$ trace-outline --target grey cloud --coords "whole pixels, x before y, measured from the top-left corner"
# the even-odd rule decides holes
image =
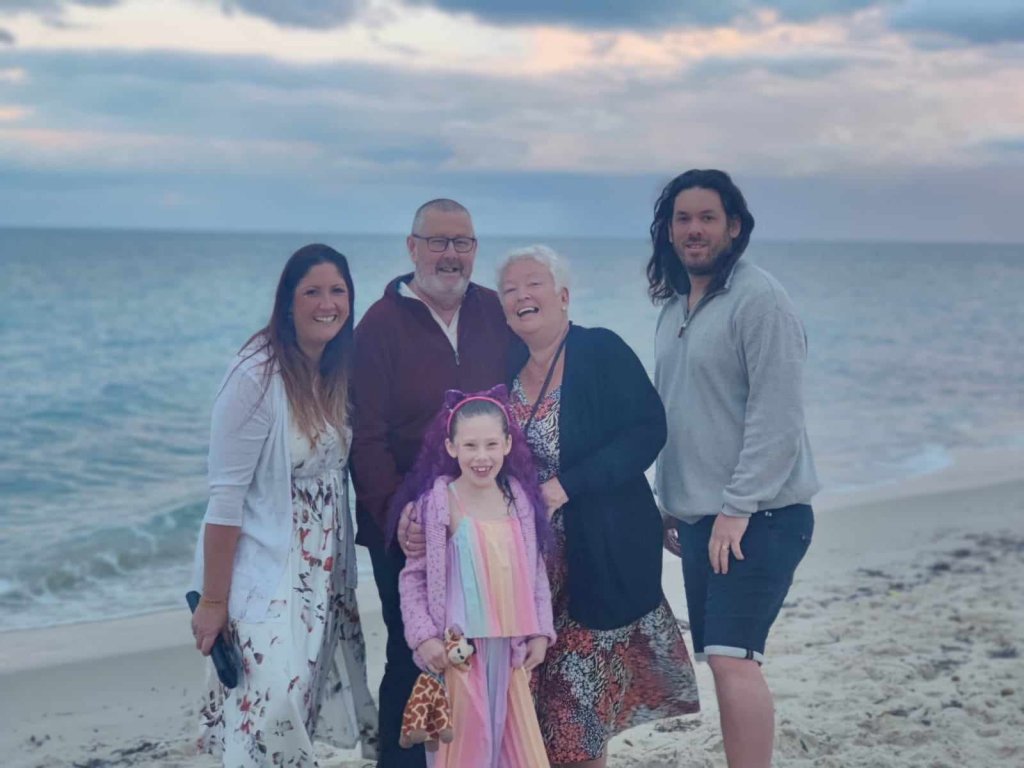
[[[664,25],[694,24],[700,26],[724,24],[763,9],[776,10],[782,18],[793,20],[807,20],[835,15],[843,15],[887,1],[885,0],[709,0],[653,0],[649,2],[636,2],[632,0],[605,0],[601,2],[552,2],[548,0],[406,0],[411,5],[432,7],[451,12],[469,13],[481,19],[498,24],[552,23],[593,28],[652,28]]]
[[[75,126],[78,130],[196,138],[198,142],[223,141],[257,145],[263,142],[303,145],[328,165],[386,170],[434,169],[454,158],[451,142],[439,137],[439,128],[468,114],[484,120],[504,109],[491,80],[469,75],[452,75],[441,81],[428,73],[420,74],[385,67],[344,64],[313,66],[288,65],[255,57],[216,57],[163,53],[53,53],[13,52],[0,55],[0,67],[17,66],[30,73],[21,98],[33,106],[34,118],[41,125]],[[556,98],[549,95],[543,102],[553,110]]]
[[[546,23],[597,29],[647,29],[684,24],[703,26],[726,24],[761,10],[774,10],[785,20],[806,21],[829,16],[846,15],[865,8],[890,3],[894,0],[717,0],[648,0],[644,2],[617,0],[554,2],[550,0],[398,0],[398,7],[430,7],[453,13],[467,13],[489,23],[515,25]],[[238,11],[263,17],[281,25],[308,28],[330,28],[344,25],[370,7],[369,0],[308,0],[292,3],[275,0],[219,0],[225,12]],[[114,2],[118,0],[75,0],[81,2]]]
[[[1024,3],[1019,0],[977,0],[971,4],[957,0],[906,0],[893,10],[889,15],[890,26],[899,31],[936,34],[971,43],[986,44],[1024,41]]]
[[[43,14],[51,12],[60,8],[63,3],[58,0],[7,0],[3,5],[3,10],[9,13],[20,11],[30,11]]]
[[[223,0],[222,7],[227,12],[238,11],[266,18],[280,25],[314,29],[335,27],[344,25],[367,6],[366,0],[303,0],[299,2],[283,2],[279,0]]]
[[[260,199],[255,207],[233,209],[232,222],[313,221],[333,221],[329,211],[369,210],[354,200],[331,197],[341,188],[380,194],[382,211],[401,202],[400,227],[415,204],[443,192],[477,201],[491,195],[493,206],[474,205],[474,212],[493,211],[490,231],[510,231],[501,201],[520,194],[532,207],[522,203],[519,221],[589,230],[630,231],[621,215],[604,210],[598,215],[581,202],[601,188],[601,199],[614,200],[632,217],[647,216],[658,185],[649,179],[629,184],[630,195],[613,195],[623,176],[602,174],[601,137],[629,142],[647,134],[629,131],[628,119],[659,99],[661,87],[671,108],[650,119],[680,119],[692,96],[701,90],[727,95],[729,87],[707,88],[691,70],[652,83],[639,74],[611,82],[580,71],[549,80],[496,78],[478,74],[411,71],[396,67],[351,64],[291,65],[260,57],[212,56],[160,53],[53,53],[0,48],[0,69],[11,65],[26,71],[17,102],[33,107],[27,124],[43,127],[66,126],[85,132],[173,137],[181,157],[122,163],[148,185],[165,176],[170,186],[203,201],[228,199],[239,189],[238,200]],[[792,78],[874,62],[873,58],[792,57],[788,59],[757,57],[709,62],[704,75],[724,80],[754,69]],[[586,159],[594,173],[497,172],[493,168],[519,168],[535,148],[530,142],[554,134],[567,143],[578,133],[599,148]],[[87,175],[99,173],[107,159],[76,158],[67,163]],[[751,151],[724,154],[723,164],[758,166]],[[28,172],[38,171],[31,156],[6,158],[5,165]],[[696,162],[688,153],[695,142],[680,141],[680,171]],[[821,230],[851,231],[839,216],[838,212]],[[222,145],[230,157],[223,162],[209,151],[210,142]],[[1000,156],[1024,168],[1009,142]],[[55,210],[68,212],[79,199],[69,197]],[[266,196],[246,188],[248,182],[269,187]],[[980,160],[992,160],[997,150],[981,147]],[[106,215],[92,203],[82,205],[96,216]],[[112,191],[105,202],[131,198]],[[821,146],[808,146],[807,155],[822,154]],[[794,215],[783,207],[776,212],[780,219]],[[185,175],[172,178],[166,175],[173,167]],[[380,193],[388,184],[395,197]],[[358,221],[345,227],[372,226]],[[640,161],[633,168],[651,168]]]
[[[752,72],[762,72],[790,79],[811,80],[839,72],[859,62],[858,59],[836,56],[819,55],[815,56],[773,57],[714,57],[705,59],[698,63],[687,71],[688,79],[697,83],[706,84],[708,80],[715,80],[737,76]]]
[[[4,28],[0,28],[0,45],[12,45],[15,43],[15,39],[14,35]]]
[[[26,12],[37,16],[47,25],[53,28],[66,28],[67,24],[64,20],[64,12],[69,6],[76,5],[94,7],[110,7],[120,4],[123,0],[0,0],[0,12]],[[0,36],[0,43],[4,42]]]
[[[984,143],[983,148],[993,151],[1000,155],[1024,158],[1024,135],[1018,137],[995,140]]]
[[[309,89],[338,89],[372,93],[383,87],[394,87],[397,82],[417,77],[402,70],[355,63],[318,65],[290,64],[256,56],[223,56],[166,52],[73,52],[18,51],[6,54],[6,60],[32,70],[34,78],[49,82],[54,89],[79,93],[89,88],[96,94],[106,94],[123,86],[156,92],[169,87],[215,85],[245,86],[299,92]]]
[[[632,0],[606,0],[602,2],[551,2],[547,0],[482,0],[408,0],[410,5],[434,7],[448,12],[469,13],[478,18],[500,24],[556,23],[601,28],[630,27],[635,26],[647,27],[665,23],[672,23],[690,18],[705,18],[713,23],[727,21],[731,15],[731,8],[738,4],[733,0],[719,3],[713,2],[682,3],[677,0],[653,0],[649,2],[637,3]]]
[[[300,0],[294,3],[283,0],[202,0],[210,5],[218,4],[225,14],[240,13],[261,17],[282,26],[317,29],[337,27],[346,24],[355,16],[368,7],[369,0]],[[68,6],[77,5],[100,7],[108,7],[120,4],[124,0],[3,0],[3,10],[26,11],[38,15],[55,27],[63,26],[62,13]]]
[[[886,5],[893,0],[778,0],[774,2],[760,2],[754,0],[747,5],[756,9],[777,11],[782,19],[797,21],[807,21],[825,17],[840,16],[848,15],[868,8]]]

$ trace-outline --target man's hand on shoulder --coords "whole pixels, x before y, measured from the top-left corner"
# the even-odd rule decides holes
[[[411,501],[404,508],[400,517],[397,532],[398,544],[408,559],[422,557],[425,553],[425,536],[421,522],[415,519],[414,505]]]

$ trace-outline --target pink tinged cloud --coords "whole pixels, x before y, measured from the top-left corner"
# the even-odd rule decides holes
[[[20,121],[28,117],[32,114],[32,110],[16,105],[6,105],[0,104],[0,123],[12,123]]]

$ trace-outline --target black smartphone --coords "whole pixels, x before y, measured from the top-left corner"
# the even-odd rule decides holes
[[[226,641],[223,635],[219,635],[215,641],[210,655],[212,659],[219,679],[224,686],[229,689],[236,687],[242,674],[242,665],[237,649]],[[188,591],[185,597],[191,612],[195,612],[201,597],[197,591]]]

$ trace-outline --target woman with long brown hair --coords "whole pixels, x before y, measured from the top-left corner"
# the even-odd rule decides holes
[[[198,649],[207,656],[220,633],[241,653],[243,673],[237,687],[228,691],[210,672],[211,687],[201,709],[201,750],[223,754],[224,766],[314,765],[312,736],[349,747],[362,740],[365,756],[375,755],[377,713],[366,683],[365,649],[355,597],[356,569],[353,529],[348,502],[347,459],[351,438],[348,415],[349,368],[352,354],[354,288],[345,256],[318,243],[301,248],[288,260],[280,278],[270,322],[247,341],[231,364],[214,403],[209,458],[210,497],[197,549],[194,586],[202,595],[191,622]]]

